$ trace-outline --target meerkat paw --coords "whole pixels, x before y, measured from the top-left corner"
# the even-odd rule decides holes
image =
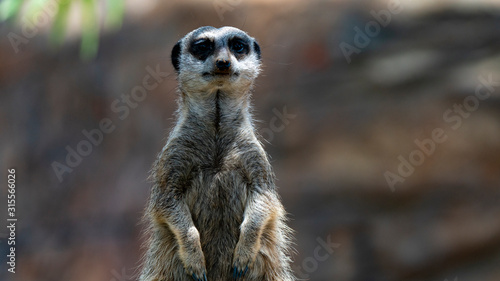
[[[200,248],[196,250],[194,249],[188,252],[181,251],[185,254],[181,254],[181,258],[185,269],[187,274],[191,276],[195,281],[207,281],[206,272],[205,259],[202,251],[200,246]]]
[[[179,256],[183,264],[187,274],[192,277],[196,281],[207,281],[206,272],[205,258],[201,246],[199,235],[199,233],[195,227],[191,227],[187,233],[187,236],[179,248]]]
[[[241,243],[238,243],[235,250],[234,254],[233,263],[233,279],[237,280],[245,276],[251,266],[255,260],[257,253],[257,247],[246,247],[241,245]]]
[[[193,279],[195,281],[207,281],[206,271],[205,267],[204,262],[201,264],[196,264],[185,266],[185,269],[188,275],[190,275]]]

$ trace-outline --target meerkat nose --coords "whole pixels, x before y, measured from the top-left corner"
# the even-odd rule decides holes
[[[229,60],[223,59],[218,59],[215,64],[216,64],[217,69],[220,71],[225,71],[229,69],[231,65],[231,62]]]

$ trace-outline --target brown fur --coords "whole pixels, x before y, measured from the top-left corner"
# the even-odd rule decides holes
[[[254,80],[260,69],[256,69],[255,74],[244,87],[216,87],[196,93],[187,91],[181,78],[178,121],[165,147],[154,164],[151,176],[154,183],[146,213],[150,222],[148,244],[140,280],[144,281],[223,280],[233,280],[235,273],[238,280],[295,281],[290,269],[289,246],[290,229],[285,225],[285,212],[276,191],[273,172],[267,156],[255,135],[250,112],[250,92]],[[184,60],[189,55],[185,50],[186,42],[180,41],[182,48],[179,59]],[[182,78],[183,65],[179,71]],[[189,34],[183,40],[189,40]]]

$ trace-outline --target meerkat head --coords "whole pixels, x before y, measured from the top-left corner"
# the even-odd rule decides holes
[[[260,48],[255,39],[251,37],[241,30],[233,27],[226,27],[216,28],[209,26],[205,26],[197,29],[189,33],[176,44],[173,48],[171,56],[173,65],[178,75],[179,86],[182,92],[189,93],[211,93],[221,90],[229,93],[234,92],[239,93],[248,91],[259,73],[261,63]]]

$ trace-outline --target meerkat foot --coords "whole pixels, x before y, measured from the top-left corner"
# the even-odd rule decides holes
[[[246,247],[239,243],[238,243],[235,250],[234,254],[233,263],[233,278],[236,280],[245,276],[255,260],[257,253],[257,247]]]
[[[195,281],[207,281],[206,273],[205,260],[202,252],[200,249],[198,253],[198,251],[193,252],[184,259],[183,262],[186,273],[192,277]]]

